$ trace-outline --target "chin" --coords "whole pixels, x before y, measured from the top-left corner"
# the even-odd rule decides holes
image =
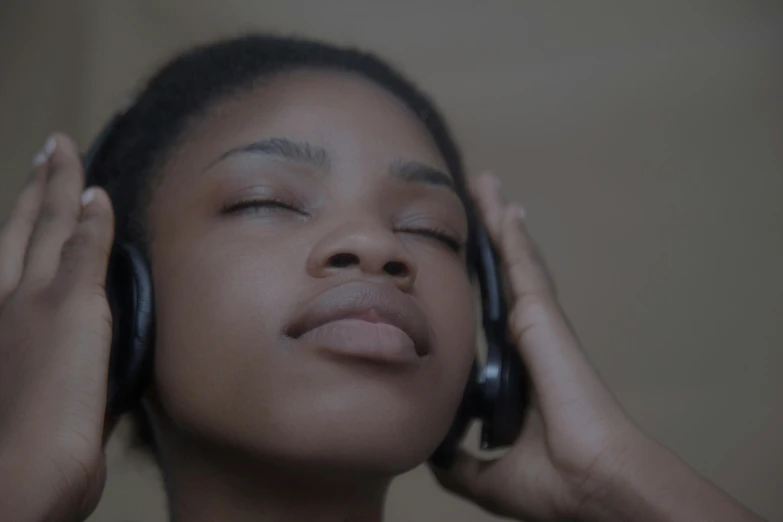
[[[436,405],[423,401],[400,400],[387,390],[372,390],[323,393],[304,407],[300,400],[295,407],[272,411],[267,423],[259,424],[253,432],[248,432],[248,441],[259,455],[290,462],[297,465],[309,464],[334,469],[344,469],[392,476],[406,472],[424,463],[433,453],[445,436],[453,416],[446,407],[446,414],[440,413]]]
[[[182,343],[181,349],[158,350],[156,365],[157,399],[175,434],[237,456],[242,465],[254,461],[293,470],[316,467],[323,470],[348,471],[356,476],[394,476],[408,471],[427,461],[447,434],[459,405],[472,361],[471,347],[452,342],[449,357],[425,359],[411,370],[356,361],[336,360],[305,350],[288,349],[288,345],[262,347],[259,351],[225,349],[221,351],[194,348],[198,343]],[[183,353],[193,354],[188,365],[182,365]]]
[[[318,469],[328,472],[343,472],[351,476],[392,477],[406,472],[426,462],[446,435],[459,402],[437,391],[425,399],[414,397],[402,390],[377,383],[370,385],[355,385],[316,390],[303,386],[293,386],[284,393],[260,393],[256,396],[270,399],[241,405],[236,401],[224,402],[222,409],[217,403],[209,404],[199,401],[168,401],[163,406],[181,435],[187,433],[215,447],[228,449],[242,459],[291,470]]]

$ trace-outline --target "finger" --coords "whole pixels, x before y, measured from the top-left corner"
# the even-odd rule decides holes
[[[485,172],[472,186],[473,196],[491,240],[501,251],[501,257],[507,271],[511,269],[512,265],[521,262],[529,268],[534,268],[533,277],[514,278],[511,282],[516,298],[524,286],[528,287],[526,292],[537,291],[554,291],[554,283],[534,242],[527,232],[525,221],[526,216],[523,206],[516,204],[509,205],[505,202],[498,177]],[[519,226],[522,233],[510,236],[507,235],[509,223],[513,226]],[[505,248],[504,242],[510,238],[513,242],[511,249]],[[512,260],[509,256],[516,256]],[[524,253],[524,258],[520,257]]]
[[[544,426],[540,410],[531,406],[526,415],[523,431],[512,447],[503,456],[475,456],[460,448],[456,450],[452,464],[447,468],[439,468],[430,464],[431,470],[440,484],[449,491],[488,503],[502,491],[509,484],[512,477],[521,466],[535,466],[533,455],[536,459],[545,453]]]
[[[35,157],[33,173],[19,195],[15,204],[6,222],[0,231],[0,304],[17,287],[23,271],[25,255],[29,242],[40,208],[46,183],[46,175],[48,159],[47,146]]]
[[[523,358],[533,367],[534,375],[550,374],[553,369],[548,366],[559,364],[555,354],[578,351],[578,341],[557,301],[551,276],[529,234],[521,208],[517,205],[509,205],[505,210],[498,243],[505,270],[514,299],[515,304],[510,319],[511,334],[522,353]]]
[[[517,459],[500,458],[488,459],[474,456],[460,449],[455,456],[452,466],[447,470],[430,467],[438,483],[445,489],[457,495],[469,499],[486,510],[502,517],[522,517],[527,520],[529,515],[524,498],[529,494],[525,490],[525,483],[521,476],[525,474],[523,466],[531,464]]]
[[[496,240],[512,292],[515,299],[529,299],[534,297],[545,300],[554,300],[556,297],[554,281],[536,244],[529,233],[526,222],[526,215],[523,207],[517,204],[512,204],[504,207],[499,233]]]
[[[61,134],[54,135],[56,146],[49,160],[48,181],[41,209],[34,227],[28,248],[22,280],[22,284],[30,282],[42,282],[50,280],[56,272],[60,262],[60,256],[63,245],[70,236],[79,220],[81,212],[80,197],[84,182],[84,174],[75,144],[67,137]]]
[[[497,240],[500,236],[505,205],[501,192],[500,183],[497,177],[489,173],[485,173],[472,183],[471,190],[474,201],[477,207],[482,221],[490,237],[493,241]]]
[[[81,200],[84,207],[80,220],[71,236],[63,247],[57,278],[67,285],[82,284],[105,286],[106,272],[113,242],[114,223],[112,206],[109,197],[103,189],[96,187],[91,187],[85,191]]]
[[[545,419],[566,405],[576,406],[589,397],[594,398],[601,397],[605,404],[611,403],[611,396],[584,352],[576,334],[557,299],[552,278],[535,244],[529,234],[521,208],[517,205],[509,205],[505,212],[501,234],[500,249],[515,300],[515,306],[509,318],[510,333],[530,373]]]
[[[575,337],[569,337],[570,327],[560,328],[564,325],[568,326],[568,321],[559,309],[553,280],[534,241],[530,236],[526,224],[526,214],[520,204],[507,204],[504,200],[497,178],[489,174],[484,174],[473,184],[474,197],[491,240],[498,250],[505,278],[508,283],[511,300],[515,305],[510,324],[514,341],[519,345],[532,324],[540,324],[544,318],[548,324],[547,329],[555,324],[558,335],[564,338],[559,341],[571,343],[575,342]]]
[[[488,471],[498,461],[476,457],[463,450],[457,450],[451,466],[447,469],[429,466],[439,484],[447,490],[459,495],[470,499],[483,506],[487,501],[492,489],[491,484],[489,484],[487,478],[492,476]]]

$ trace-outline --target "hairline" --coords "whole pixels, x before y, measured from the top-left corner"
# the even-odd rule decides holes
[[[444,153],[441,149],[434,134],[420,114],[410,105],[406,99],[392,89],[357,67],[348,67],[340,64],[322,63],[308,63],[306,64],[285,64],[276,69],[257,74],[215,95],[194,109],[183,121],[177,133],[162,150],[155,155],[148,171],[145,182],[141,184],[139,196],[133,212],[141,219],[142,235],[140,247],[149,259],[149,249],[153,234],[149,219],[149,209],[156,191],[165,179],[165,172],[173,154],[188,140],[188,136],[200,125],[208,121],[213,112],[223,105],[227,105],[232,101],[239,101],[244,97],[267,87],[281,77],[311,72],[351,76],[364,81],[386,92],[408,112],[420,124],[446,167],[446,172],[452,179],[459,192],[466,189],[464,175],[452,172]]]

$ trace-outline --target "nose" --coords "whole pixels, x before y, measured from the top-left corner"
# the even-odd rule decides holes
[[[416,262],[400,240],[391,230],[381,226],[356,221],[344,224],[321,238],[310,253],[307,265],[308,272],[315,277],[325,277],[347,275],[355,271],[363,277],[393,282],[397,287],[404,291],[410,290],[416,278],[417,270]]]

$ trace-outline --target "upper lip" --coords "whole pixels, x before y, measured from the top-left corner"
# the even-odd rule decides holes
[[[353,318],[389,324],[401,329],[413,340],[418,355],[423,356],[429,354],[429,329],[425,314],[412,298],[392,285],[356,281],[333,287],[316,296],[286,330],[286,334],[293,338],[298,338],[311,330],[330,322]]]

